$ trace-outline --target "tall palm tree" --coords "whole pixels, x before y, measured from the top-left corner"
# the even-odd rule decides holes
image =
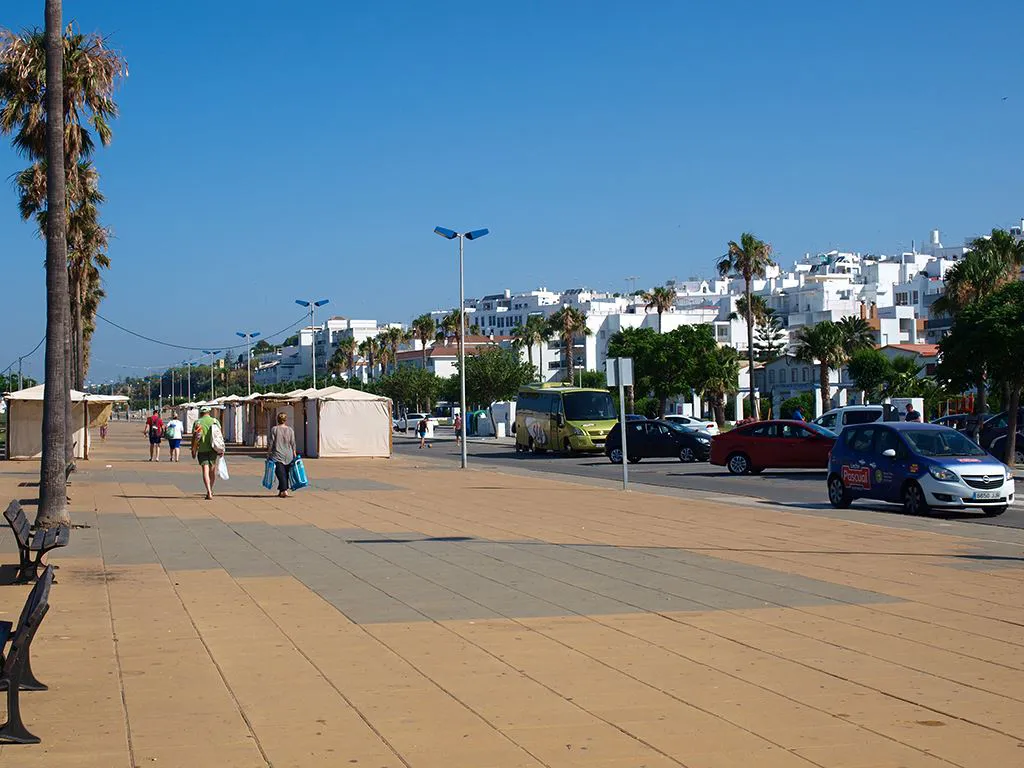
[[[338,339],[335,351],[332,357],[332,367],[336,373],[340,374],[342,370],[347,370],[347,376],[349,383],[352,380],[355,356],[357,350],[358,344],[353,336],[346,336]]]
[[[524,324],[518,326],[512,331],[513,343],[517,348],[526,348],[528,355],[529,366],[538,372],[540,380],[543,380],[543,347],[552,336],[552,328],[542,315],[528,315]],[[539,346],[539,368],[534,369],[533,352],[534,346]]]
[[[399,327],[392,326],[388,328],[381,334],[384,345],[388,347],[390,360],[393,370],[397,368],[397,361],[398,347],[412,339],[412,332]]]
[[[461,330],[460,317],[458,309],[453,309],[443,317],[438,325],[438,331],[435,339],[440,342],[444,342],[453,337],[457,342],[461,334]]]
[[[579,336],[586,336],[592,333],[586,322],[586,316],[580,310],[570,306],[565,306],[550,317],[548,321],[553,333],[561,340],[563,347],[563,354],[567,362],[567,375],[566,380],[571,384],[574,379],[575,357],[574,353],[575,339]]]
[[[736,392],[739,375],[738,353],[734,348],[722,346],[716,348],[713,352],[703,376],[700,389],[701,395],[710,401],[716,422],[721,428],[725,422],[725,403],[727,395]]]
[[[420,341],[422,349],[422,363],[425,371],[427,366],[428,343],[434,340],[437,329],[437,325],[434,319],[428,312],[414,319],[411,325],[411,329],[417,339]]]
[[[377,360],[380,366],[381,377],[386,376],[388,372],[388,364],[394,362],[392,355],[392,349],[387,331],[381,331],[375,338]]]
[[[829,410],[831,401],[829,374],[831,369],[837,370],[849,360],[843,332],[839,325],[830,321],[824,321],[814,325],[801,327],[797,332],[795,354],[798,360],[819,366],[819,380],[821,391],[821,402],[823,411]]]
[[[753,304],[751,289],[752,281],[756,278],[763,278],[768,268],[774,264],[771,258],[772,252],[771,245],[760,240],[752,233],[742,233],[739,244],[731,240],[728,245],[728,253],[718,261],[717,268],[720,275],[724,277],[732,275],[743,279],[745,288],[749,375],[749,394],[751,401],[751,413],[756,419],[760,413],[755,395],[754,373],[754,352],[753,335],[754,331]]]
[[[848,316],[840,319],[836,324],[841,333],[848,358],[851,354],[861,349],[873,348],[875,344],[875,333],[866,319],[856,316]]]
[[[366,367],[368,380],[372,382],[374,377],[374,370],[379,349],[376,337],[370,337],[359,343],[358,350],[366,363]]]
[[[772,311],[768,306],[766,298],[758,294],[752,294],[750,300],[751,312],[748,312],[747,296],[738,297],[736,305],[738,310],[729,314],[729,320],[733,320],[752,316],[756,326],[762,324],[767,318]]]
[[[648,292],[642,294],[646,310],[655,309],[658,315],[658,330],[659,334],[663,332],[662,323],[662,317],[663,313],[673,308],[677,299],[677,295],[675,290],[666,286],[659,286]]]

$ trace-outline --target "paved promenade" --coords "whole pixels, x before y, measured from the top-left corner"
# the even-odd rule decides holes
[[[696,768],[1024,766],[1024,532],[951,523],[940,532],[813,516],[765,504],[736,505],[565,482],[548,475],[455,469],[435,457],[306,462],[314,487],[282,500],[260,488],[261,459],[229,455],[232,480],[218,484],[216,499],[204,502],[195,464],[148,463],[140,426],[119,424],[75,477],[72,493],[73,545],[51,557],[60,567],[49,613],[33,646],[35,672],[52,689],[22,695],[23,717],[42,745],[0,747],[0,766],[66,768],[322,766],[444,768],[591,766],[598,768]],[[0,463],[0,500],[37,498],[36,463]],[[16,619],[28,589],[0,585],[0,619]],[[10,532],[0,535],[2,562],[16,561]]]

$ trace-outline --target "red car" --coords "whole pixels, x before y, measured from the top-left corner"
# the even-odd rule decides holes
[[[837,437],[835,433],[811,423],[793,420],[770,420],[750,423],[714,437],[712,441],[710,464],[726,466],[732,474],[756,474],[767,468],[796,468],[825,469],[828,465],[829,454]]]

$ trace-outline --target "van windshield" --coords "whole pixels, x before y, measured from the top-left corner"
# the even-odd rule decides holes
[[[614,404],[609,393],[605,392],[572,392],[563,394],[565,417],[568,421],[609,420],[616,418]]]
[[[940,430],[908,430],[901,433],[917,453],[927,456],[983,456],[987,453],[962,434],[951,429]]]

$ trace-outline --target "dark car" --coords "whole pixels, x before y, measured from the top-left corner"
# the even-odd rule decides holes
[[[627,432],[626,443],[629,461],[634,464],[644,458],[676,458],[683,462],[706,461],[710,453],[710,440],[700,433],[682,428],[669,422],[643,419],[644,420],[627,420],[626,425]],[[605,446],[605,453],[614,464],[621,464],[623,459],[621,432],[621,424],[617,423],[608,434]]]
[[[710,463],[727,467],[732,474],[756,474],[767,468],[798,468],[823,469],[828,466],[828,456],[836,440],[836,434],[816,424],[792,420],[769,420],[756,422],[741,426],[713,438],[711,449]]]
[[[966,430],[970,418],[970,414],[949,414],[929,422],[934,424],[948,427],[956,430],[962,432]]]
[[[1005,461],[1005,445],[1009,430],[1009,412],[1005,411],[991,417],[985,421],[980,431],[978,441],[979,445],[994,456]],[[1024,407],[1018,413],[1014,463],[1019,464],[1024,463]]]

